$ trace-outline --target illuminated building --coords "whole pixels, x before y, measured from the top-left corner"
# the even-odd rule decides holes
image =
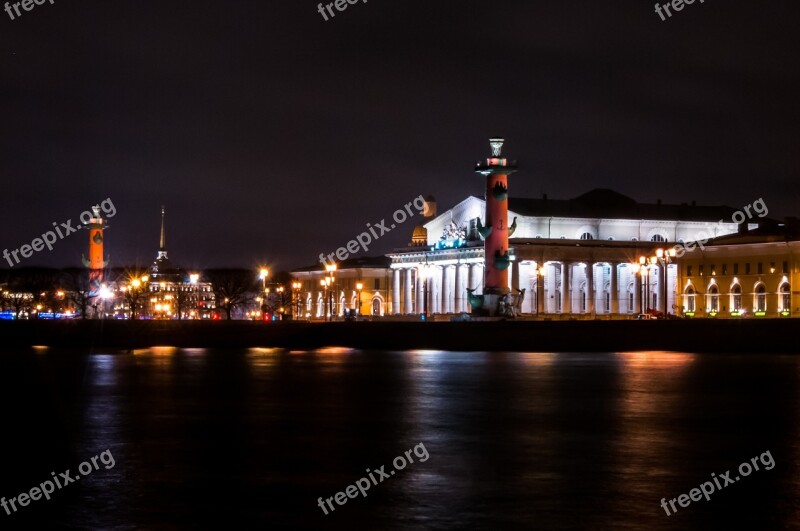
[[[169,260],[166,246],[165,209],[162,205],[161,212],[161,221],[160,244],[156,259],[150,267],[146,276],[145,282],[147,294],[146,306],[148,315],[153,318],[160,319],[211,319],[215,307],[213,290],[211,284],[202,280],[200,273],[190,273],[175,265]]]
[[[323,319],[331,315],[341,317],[346,309],[360,310],[360,314],[366,316],[383,316],[391,314],[391,303],[389,285],[391,277],[390,265],[391,261],[388,257],[364,257],[345,260],[337,264],[335,271],[327,270],[318,264],[307,268],[298,269],[291,272],[292,279],[300,284],[296,288],[295,307],[297,318]]]
[[[800,264],[797,259],[800,252],[800,225],[796,219],[790,219],[784,223],[767,224],[749,232],[718,237],[707,242],[702,250],[698,249],[686,253],[679,261],[680,308],[689,317],[800,317]]]
[[[654,254],[657,249],[702,238],[704,233],[714,237],[736,233],[740,226],[731,221],[735,209],[724,206],[701,206],[694,203],[675,205],[661,203],[645,204],[608,189],[596,189],[572,199],[526,198],[506,197],[507,213],[496,211],[498,200],[508,192],[491,181],[485,193],[491,197],[488,213],[496,218],[486,221],[487,200],[471,196],[425,223],[427,246],[413,245],[390,253],[392,275],[391,314],[407,315],[424,313],[426,297],[430,314],[458,314],[472,309],[467,288],[481,295],[486,281],[493,283],[486,287],[499,293],[508,290],[522,297],[521,314],[553,317],[564,316],[613,316],[638,314],[643,306],[643,283],[647,288],[647,308],[663,308],[663,269],[658,265],[648,269],[649,279],[641,277],[638,256]],[[509,231],[508,248],[498,239],[492,245],[493,260],[508,261],[508,268],[485,276],[485,252],[481,232],[491,240],[490,228],[502,221]],[[667,309],[677,309],[677,263],[667,266]],[[502,158],[493,156],[483,168],[487,171],[501,165]],[[751,223],[741,228],[755,229],[758,224]]]

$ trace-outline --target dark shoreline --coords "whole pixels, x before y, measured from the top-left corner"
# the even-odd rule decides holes
[[[315,323],[301,322],[265,323],[241,321],[223,322],[193,321],[75,321],[71,322],[31,321],[0,322],[0,336],[5,347],[43,346],[67,348],[97,348],[130,349],[157,346],[225,348],[273,347],[303,350],[334,346],[373,350],[397,350],[420,349],[463,351],[604,352],[655,350],[698,352],[751,353],[800,353],[799,321],[792,319],[747,320],[617,321],[513,321],[491,322],[406,322]]]

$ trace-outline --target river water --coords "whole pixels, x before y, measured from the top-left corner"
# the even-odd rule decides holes
[[[1,354],[3,468],[0,495],[11,499],[68,470],[76,477],[79,464],[105,452],[114,459],[51,494],[52,499],[33,501],[9,515],[0,508],[0,529],[355,529],[360,530],[451,529],[622,530],[795,529],[800,527],[800,385],[800,357],[789,355],[719,355],[655,352],[590,354],[558,353],[367,352],[336,348],[308,352],[261,349],[230,351],[162,347],[144,350],[80,352],[42,348]],[[668,503],[716,477],[722,488],[673,512]],[[742,476],[738,465],[754,460],[760,468]],[[719,480],[730,469],[731,485]],[[665,497],[670,517],[660,504]]]

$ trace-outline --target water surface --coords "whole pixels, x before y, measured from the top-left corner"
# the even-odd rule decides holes
[[[231,351],[161,348],[123,352],[79,352],[42,348],[0,355],[4,402],[2,496],[9,499],[78,464],[109,449],[116,466],[99,470],[10,516],[0,509],[1,529],[38,525],[53,529],[399,529],[543,529],[547,530],[790,529],[800,520],[798,421],[800,358],[788,355],[705,355],[659,352],[591,354],[555,353],[366,352],[334,348],[310,352],[261,349]],[[756,472],[669,517],[660,505],[661,498],[674,498],[766,451],[774,458],[775,468]],[[317,505],[381,466],[391,471],[393,459],[422,442],[430,458],[414,462],[326,516]]]

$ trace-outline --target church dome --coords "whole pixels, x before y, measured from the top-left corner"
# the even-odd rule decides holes
[[[412,240],[411,245],[423,245],[427,244],[427,229],[422,226],[418,226],[414,228],[412,235]]]

